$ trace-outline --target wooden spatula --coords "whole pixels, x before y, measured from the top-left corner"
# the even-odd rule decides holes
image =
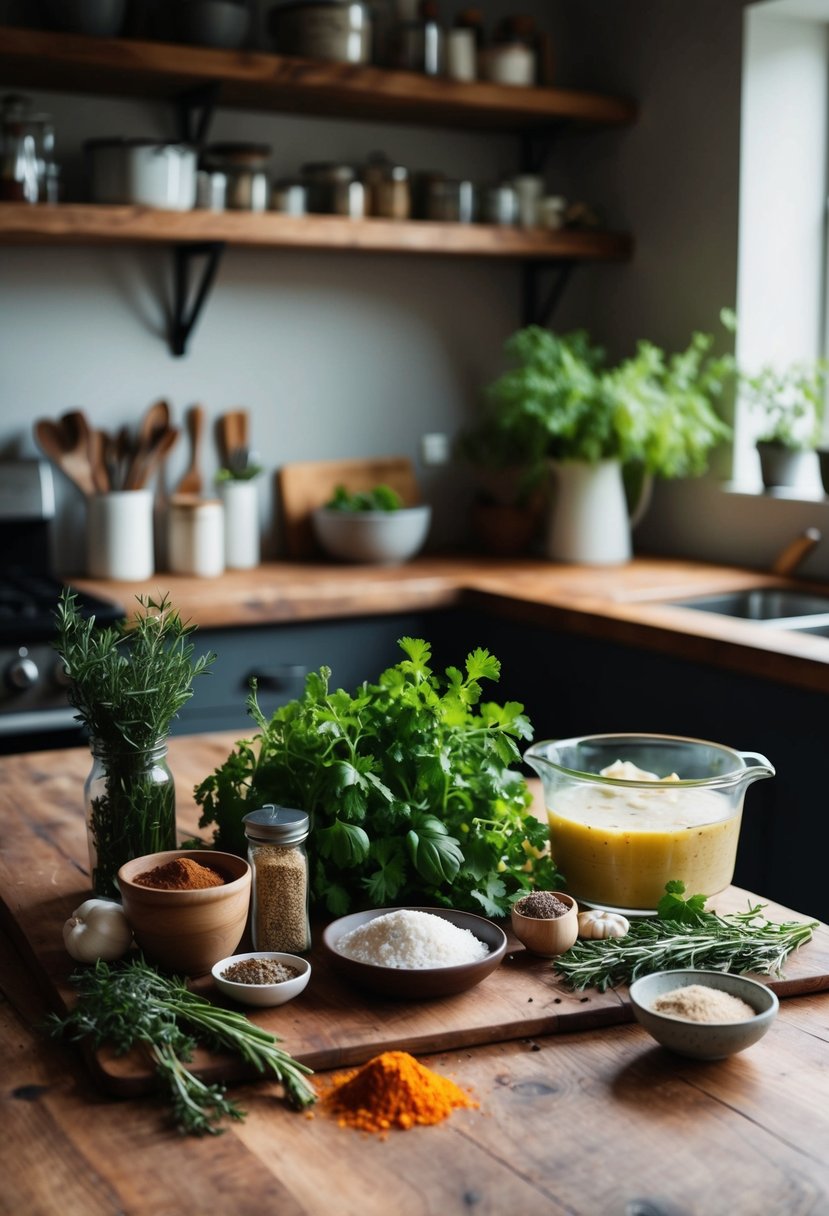
[[[216,436],[222,467],[228,468],[230,464],[231,453],[248,445],[248,410],[238,409],[226,413],[220,416],[216,425]]]
[[[186,427],[190,442],[190,464],[177,486],[176,494],[200,495],[202,491],[202,479],[199,468],[200,449],[204,426],[205,416],[203,408],[198,405],[194,405],[187,411],[185,419]]]
[[[84,436],[81,440],[73,438],[69,430],[60,422],[50,419],[40,419],[34,423],[34,434],[37,442],[43,452],[85,496],[91,496],[96,493],[89,453],[88,436]]]

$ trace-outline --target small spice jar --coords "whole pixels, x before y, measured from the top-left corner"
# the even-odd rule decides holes
[[[248,859],[252,872],[252,937],[254,950],[294,953],[301,953],[310,949],[311,939],[309,916],[309,882],[307,854],[305,844],[309,831],[309,817],[304,811],[269,804],[245,815],[243,820],[248,841]]]
[[[223,574],[225,566],[224,507],[219,499],[202,499],[197,496],[176,495],[170,500],[168,518],[168,562],[171,573],[208,578]]]

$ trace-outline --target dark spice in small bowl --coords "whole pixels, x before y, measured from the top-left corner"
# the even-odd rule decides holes
[[[548,891],[535,891],[521,898],[514,906],[515,911],[524,916],[539,919],[555,919],[567,913],[571,908],[553,893]]]
[[[300,973],[297,969],[273,959],[259,958],[249,958],[238,961],[227,968],[222,974],[222,978],[238,983],[253,984],[266,984],[281,983],[295,978]]]

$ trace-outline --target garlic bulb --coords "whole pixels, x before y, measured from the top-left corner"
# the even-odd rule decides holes
[[[79,906],[65,923],[63,929],[63,941],[68,952],[77,962],[90,963],[100,960],[113,961],[123,957],[132,942],[132,931],[122,907],[113,901],[98,899],[89,899]]]
[[[581,939],[599,939],[624,937],[629,931],[629,922],[623,915],[595,909],[580,912],[578,916],[578,934]]]

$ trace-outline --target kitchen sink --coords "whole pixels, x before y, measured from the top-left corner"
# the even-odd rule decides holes
[[[671,601],[673,605],[784,628],[803,627],[815,632],[817,627],[826,628],[829,637],[829,595],[772,587],[761,587],[697,596],[682,600]]]

